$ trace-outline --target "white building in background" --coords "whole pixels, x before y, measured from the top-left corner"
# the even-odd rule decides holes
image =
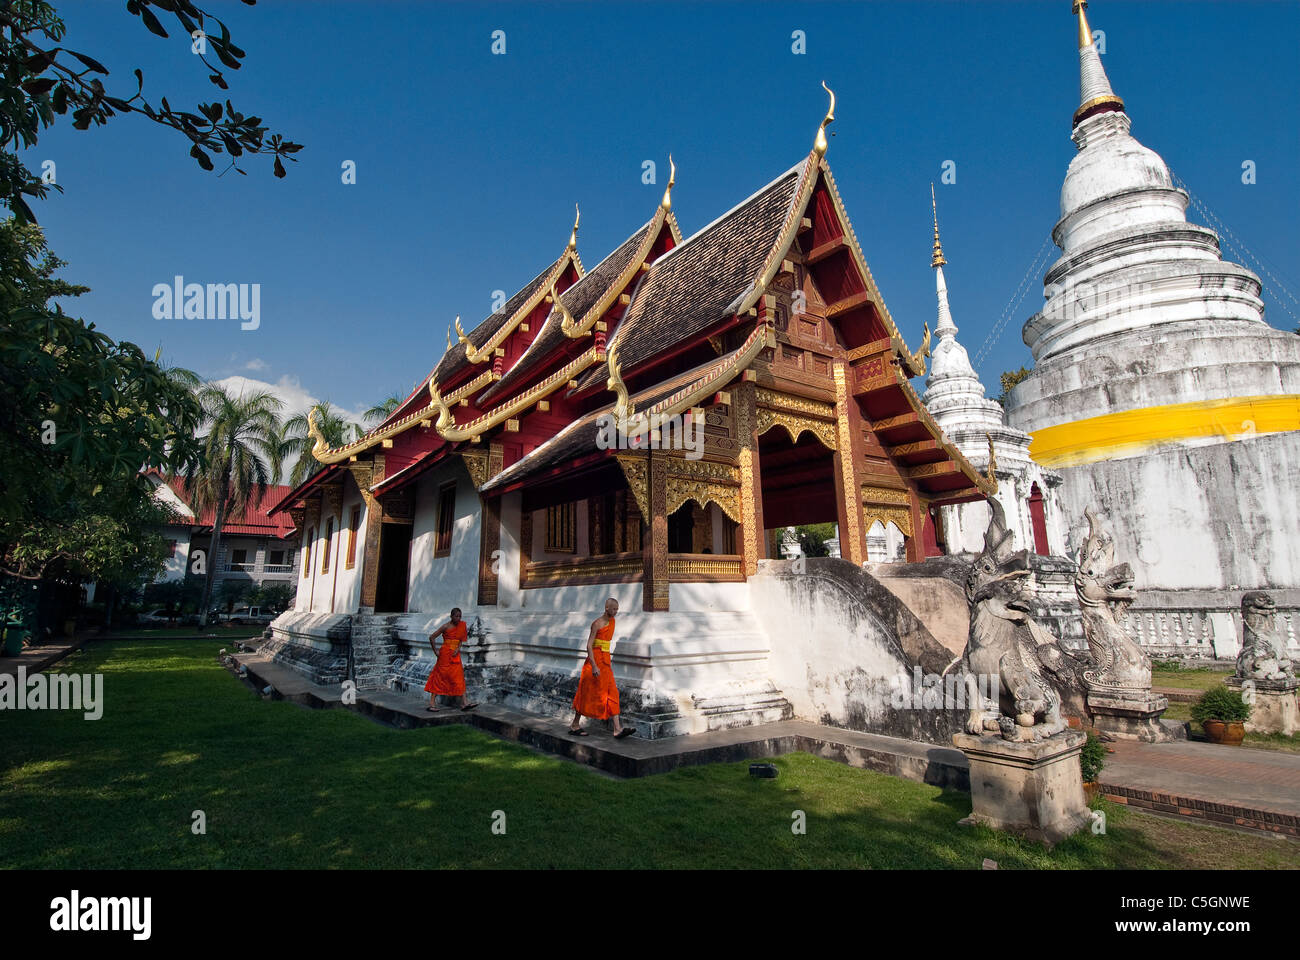
[[[985,397],[985,390],[971,364],[966,349],[955,339],[958,329],[952,318],[943,269],[946,263],[940,243],[936,209],[932,266],[935,271],[938,298],[937,345],[933,348],[931,367],[922,401],[945,434],[974,466],[981,471],[988,470],[990,443],[996,460],[997,494],[1017,546],[1041,555],[1062,555],[1066,553],[1065,531],[1069,520],[1062,516],[1057,494],[1062,481],[1060,474],[1043,468],[1029,455],[1030,435],[1006,425],[1002,405]],[[940,508],[948,553],[979,553],[992,512],[984,501]]]
[[[1081,94],[1072,136],[1077,148],[1060,193],[1061,216],[1052,234],[1063,255],[1045,274],[1045,306],[1024,325],[1024,340],[1033,352],[1035,370],[1009,394],[1007,423],[1032,435],[1033,458],[1061,475],[1060,501],[1074,529],[1082,528],[1084,507],[1098,507],[1114,537],[1116,558],[1133,562],[1139,590],[1137,628],[1144,642],[1232,653],[1238,641],[1234,617],[1244,590],[1270,589],[1289,620],[1300,602],[1300,338],[1264,322],[1260,279],[1247,268],[1223,261],[1216,232],[1185,220],[1189,194],[1175,187],[1163,158],[1132,138],[1124,103],[1111,89],[1082,7],[1078,11]]]

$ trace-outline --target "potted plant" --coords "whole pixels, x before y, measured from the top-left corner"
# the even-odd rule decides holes
[[[1210,741],[1230,745],[1240,745],[1244,737],[1244,724],[1251,714],[1251,706],[1245,702],[1239,692],[1223,686],[1216,686],[1205,691],[1192,706],[1190,712],[1193,720],[1200,723]]]
[[[1084,789],[1089,802],[1094,798],[1099,788],[1099,777],[1107,750],[1103,742],[1093,732],[1088,732],[1085,743],[1080,752],[1080,764]]]

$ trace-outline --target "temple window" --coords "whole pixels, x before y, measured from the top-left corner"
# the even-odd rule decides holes
[[[445,557],[450,554],[455,508],[455,500],[456,486],[454,482],[441,486],[439,494],[438,520],[435,547],[435,557]]]
[[[360,505],[355,505],[352,509],[350,518],[347,551],[345,565],[345,569],[352,569],[355,565],[356,543],[359,526],[361,509]]]
[[[330,567],[332,536],[334,529],[334,523],[332,518],[327,521],[325,532],[321,568],[321,574],[328,574]]]
[[[311,572],[311,555],[315,537],[315,528],[311,528],[308,533],[305,543],[306,548],[303,553],[304,557],[303,572],[304,579],[309,576]]]
[[[545,551],[575,553],[576,531],[576,520],[575,505],[571,502],[548,507],[546,511],[546,530]]]

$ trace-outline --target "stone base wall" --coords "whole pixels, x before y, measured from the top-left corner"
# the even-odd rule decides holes
[[[349,659],[352,616],[288,611],[275,619],[270,626],[271,637],[259,648],[277,662],[300,673],[312,682],[323,685],[341,684],[349,675]]]

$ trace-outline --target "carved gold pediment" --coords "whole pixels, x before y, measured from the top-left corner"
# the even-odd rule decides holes
[[[793,442],[797,442],[800,435],[805,432],[812,433],[822,445],[831,450],[837,449],[835,424],[788,411],[759,407],[756,412],[757,416],[757,431],[760,436],[777,425],[783,427]]]
[[[489,477],[488,459],[490,453],[486,450],[465,450],[459,454],[476,489],[482,486]]]
[[[864,529],[869,531],[873,522],[880,521],[883,527],[892,521],[907,537],[913,537],[912,517],[910,507],[898,507],[869,504],[864,507]]]

